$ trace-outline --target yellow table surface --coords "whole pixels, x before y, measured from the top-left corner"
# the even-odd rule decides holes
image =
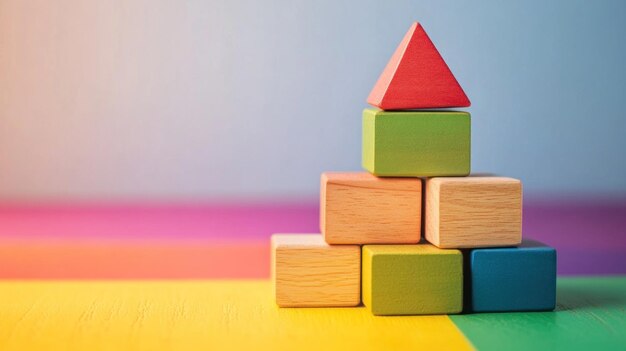
[[[364,308],[279,309],[274,303],[271,281],[0,281],[0,350],[127,350],[170,350],[219,349],[326,350],[330,349],[391,350],[400,349],[445,350],[463,350],[473,348],[447,316],[374,317]]]

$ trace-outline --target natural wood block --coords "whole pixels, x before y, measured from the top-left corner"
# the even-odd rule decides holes
[[[271,239],[272,249],[272,278],[274,283],[276,302],[281,307],[357,306],[360,302],[360,272],[361,254],[360,247],[356,245],[328,245],[320,234],[274,234]]]
[[[385,243],[391,244],[410,243],[419,243],[421,236],[421,222],[422,180],[415,178],[379,178],[365,172],[328,172],[321,175],[320,227],[326,241],[330,244],[362,244]]]
[[[376,315],[448,314],[461,312],[463,300],[463,258],[460,250],[448,249],[440,249],[428,244],[418,245],[363,245],[362,280],[363,303]]]
[[[365,169],[378,176],[402,177],[465,176],[470,173],[470,159],[471,137],[470,114],[465,112],[443,111],[438,112],[428,111],[399,111],[393,112],[370,109],[364,109],[363,114],[362,165]]]
[[[456,107],[470,107],[470,102],[466,95],[440,54],[420,24],[416,22],[410,28],[388,63],[367,99],[368,103],[385,110],[393,110]]]
[[[556,302],[557,255],[555,249],[539,242],[531,240],[524,240],[519,247],[475,249],[467,253],[469,266],[469,288],[467,292],[468,311],[477,312],[501,312],[554,310]]]
[[[480,177],[446,178],[431,178],[426,180],[425,223],[425,236],[428,241],[441,248],[469,248],[482,247],[513,246],[521,243],[522,197],[522,186],[521,181],[512,178],[498,177]]]

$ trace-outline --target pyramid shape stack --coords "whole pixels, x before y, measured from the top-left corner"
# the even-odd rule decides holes
[[[555,307],[556,271],[556,250],[533,240],[522,240],[521,229],[522,207],[522,185],[518,179],[492,176],[470,176],[471,117],[469,113],[437,109],[470,107],[470,101],[420,24],[414,23],[393,55],[368,98],[368,103],[378,108],[363,110],[362,166],[369,172],[328,172],[321,175],[320,234],[273,234],[272,239],[272,278],[274,282],[276,302],[280,307],[320,307],[365,305],[374,315],[449,314],[467,312],[551,310]]]

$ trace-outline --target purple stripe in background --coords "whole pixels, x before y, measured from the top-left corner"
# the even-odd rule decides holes
[[[564,275],[597,274],[626,274],[626,200],[604,200],[579,198],[560,201],[526,201],[524,206],[523,231],[524,235],[544,242],[556,248],[558,257],[558,273]]]
[[[316,202],[299,203],[264,203],[240,205],[236,204],[164,205],[151,204],[139,205],[39,206],[0,206],[0,242],[13,239],[34,239],[42,238],[77,242],[95,239],[144,240],[174,239],[184,241],[204,240],[221,241],[268,239],[271,234],[277,232],[318,232],[318,206]],[[542,241],[558,249],[559,274],[626,274],[626,199],[606,201],[577,199],[565,201],[526,201],[524,208],[524,236]]]

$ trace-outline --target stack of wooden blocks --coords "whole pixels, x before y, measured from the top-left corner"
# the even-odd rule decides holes
[[[272,273],[277,304],[282,307],[358,306],[362,303],[376,315],[450,314],[466,312],[551,310],[555,307],[556,273],[556,250],[536,241],[521,240],[522,186],[518,179],[490,176],[470,176],[470,113],[435,109],[455,107],[469,107],[470,103],[464,92],[420,24],[415,23],[403,39],[368,98],[368,103],[380,109],[366,109],[363,113],[363,166],[368,172],[328,172],[321,175],[320,234],[276,234],[272,236]]]

